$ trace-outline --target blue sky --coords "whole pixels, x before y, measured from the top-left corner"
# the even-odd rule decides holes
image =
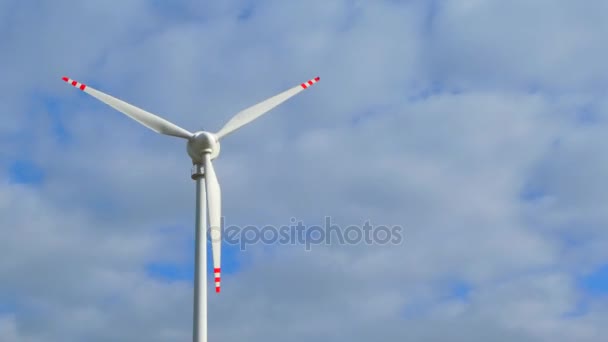
[[[582,277],[581,282],[583,287],[588,294],[598,296],[608,296],[608,263],[598,268],[589,274]]]
[[[30,184],[34,186],[40,186],[44,181],[44,176],[45,178],[44,170],[37,165],[33,161],[16,159],[12,160],[8,170],[9,176],[10,181],[15,183],[22,184]]]
[[[431,341],[603,341],[608,317],[608,243],[606,130],[608,113],[605,36],[607,2],[501,1],[357,1],[259,2],[232,0],[219,3],[195,1],[27,2],[0,0],[0,114],[0,341],[188,341],[191,335],[194,185],[184,142],[157,134],[60,81],[66,75],[164,117],[189,130],[216,130],[236,112],[317,75],[322,81],[225,140],[215,167],[222,186],[224,216],[233,225],[289,225],[294,217],[308,225],[322,225],[326,216],[345,229],[350,224],[398,225],[405,228],[402,245],[322,245],[306,251],[304,245],[253,245],[245,251],[223,245],[223,292],[209,297],[210,340],[328,339],[353,342],[373,339]]]

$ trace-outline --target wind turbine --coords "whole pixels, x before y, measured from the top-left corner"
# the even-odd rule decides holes
[[[258,118],[285,101],[318,82],[319,77],[309,80],[237,113],[217,132],[198,131],[193,133],[170,122],[158,116],[67,77],[62,77],[64,81],[92,96],[154,131],[166,135],[187,139],[187,153],[191,157],[193,165],[191,178],[196,182],[196,216],[194,305],[193,342],[207,342],[207,290],[206,255],[207,251],[206,242],[206,205],[208,210],[213,262],[214,276],[216,292],[220,293],[221,263],[221,192],[219,183],[213,166],[212,161],[219,156],[221,139]]]

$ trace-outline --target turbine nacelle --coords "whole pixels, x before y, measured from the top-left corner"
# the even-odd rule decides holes
[[[215,134],[208,132],[203,131],[199,131],[194,133],[188,141],[187,146],[187,151],[192,160],[194,164],[202,164],[204,161],[204,153],[210,153],[211,160],[215,159],[219,155],[220,149],[220,145],[219,140]]]

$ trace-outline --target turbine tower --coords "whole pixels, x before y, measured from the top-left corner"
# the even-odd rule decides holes
[[[212,162],[220,154],[220,141],[229,134],[246,125],[297,94],[318,82],[321,78],[317,77],[294,87],[241,111],[232,117],[219,131],[212,133],[205,131],[190,132],[158,116],[67,77],[62,77],[64,81],[105,103],[155,132],[171,136],[187,139],[187,152],[192,160],[193,165],[191,177],[196,182],[196,190],[195,223],[196,228],[195,241],[195,276],[194,293],[193,342],[207,342],[207,274],[206,269],[207,241],[207,213],[209,218],[209,227],[212,249],[214,279],[216,292],[220,293],[221,276],[221,189]]]

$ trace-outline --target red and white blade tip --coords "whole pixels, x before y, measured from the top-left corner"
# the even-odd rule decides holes
[[[82,90],[86,90],[85,89],[87,86],[84,84],[78,82],[69,78],[64,76],[63,78],[62,76],[62,80],[68,83],[69,83],[73,86]]]
[[[220,268],[214,268],[214,275],[215,283],[216,293],[220,293]]]
[[[315,83],[319,81],[320,81],[320,77],[315,77],[315,78],[310,80],[306,82],[301,84],[301,86],[304,90],[305,89],[311,86]]]

